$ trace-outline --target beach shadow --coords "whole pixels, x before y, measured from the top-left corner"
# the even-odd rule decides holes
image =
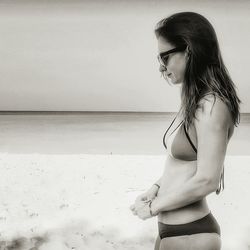
[[[155,238],[151,235],[149,233],[145,234],[142,233],[129,238],[123,236],[117,227],[104,225],[100,226],[96,226],[84,220],[78,220],[73,220],[69,223],[57,227],[31,237],[26,236],[13,238],[12,240],[4,241],[0,241],[0,250],[69,250],[67,249],[76,250],[136,250],[149,250],[153,249]]]
[[[46,235],[41,235],[43,236],[35,236],[30,238],[24,237],[18,237],[11,239],[13,240],[9,240],[3,241],[5,240],[0,241],[0,250],[38,250],[40,246],[46,242],[47,242],[48,239]]]

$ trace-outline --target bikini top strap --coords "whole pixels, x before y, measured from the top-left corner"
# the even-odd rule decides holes
[[[190,138],[187,132],[186,127],[184,122],[184,130],[187,138],[190,144],[195,152],[196,154],[197,152],[197,150]]]
[[[165,148],[167,149],[167,147],[165,143],[165,139],[166,135],[174,122],[176,119],[180,111],[179,111],[174,118],[169,126],[164,134],[163,139],[163,143]],[[179,126],[183,121],[178,125]]]

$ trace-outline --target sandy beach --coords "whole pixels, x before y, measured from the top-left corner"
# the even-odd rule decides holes
[[[163,170],[164,156],[134,155],[57,155],[35,154],[0,154],[0,161],[2,178],[0,188],[1,193],[0,214],[1,249],[37,250],[66,249],[107,250],[111,249],[124,250],[149,250],[153,249],[155,239],[157,235],[157,218],[155,217],[144,221],[133,215],[129,209],[136,196],[147,190],[156,179],[161,175]],[[212,194],[207,197],[212,211],[220,223],[222,231],[223,250],[249,250],[248,236],[250,232],[249,216],[250,202],[241,197],[247,197],[248,191],[246,185],[250,176],[249,164],[250,158],[245,156],[239,157],[234,156],[226,158],[225,183],[225,189],[220,196]],[[238,171],[239,161],[241,171]]]

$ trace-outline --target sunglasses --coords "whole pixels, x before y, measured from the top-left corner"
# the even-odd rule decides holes
[[[168,51],[161,53],[157,56],[159,62],[161,66],[167,67],[166,66],[168,62],[169,56],[169,55],[176,52],[180,52],[185,50],[187,46],[186,45],[182,45],[184,46],[177,47]]]

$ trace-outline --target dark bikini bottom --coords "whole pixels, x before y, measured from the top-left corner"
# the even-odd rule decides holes
[[[189,223],[183,224],[175,224],[177,225],[169,224],[165,224],[161,222],[158,222],[159,235],[161,239],[168,237],[196,234],[201,233],[216,233],[221,236],[220,227],[218,223],[214,217],[211,212],[209,214],[202,218]]]

